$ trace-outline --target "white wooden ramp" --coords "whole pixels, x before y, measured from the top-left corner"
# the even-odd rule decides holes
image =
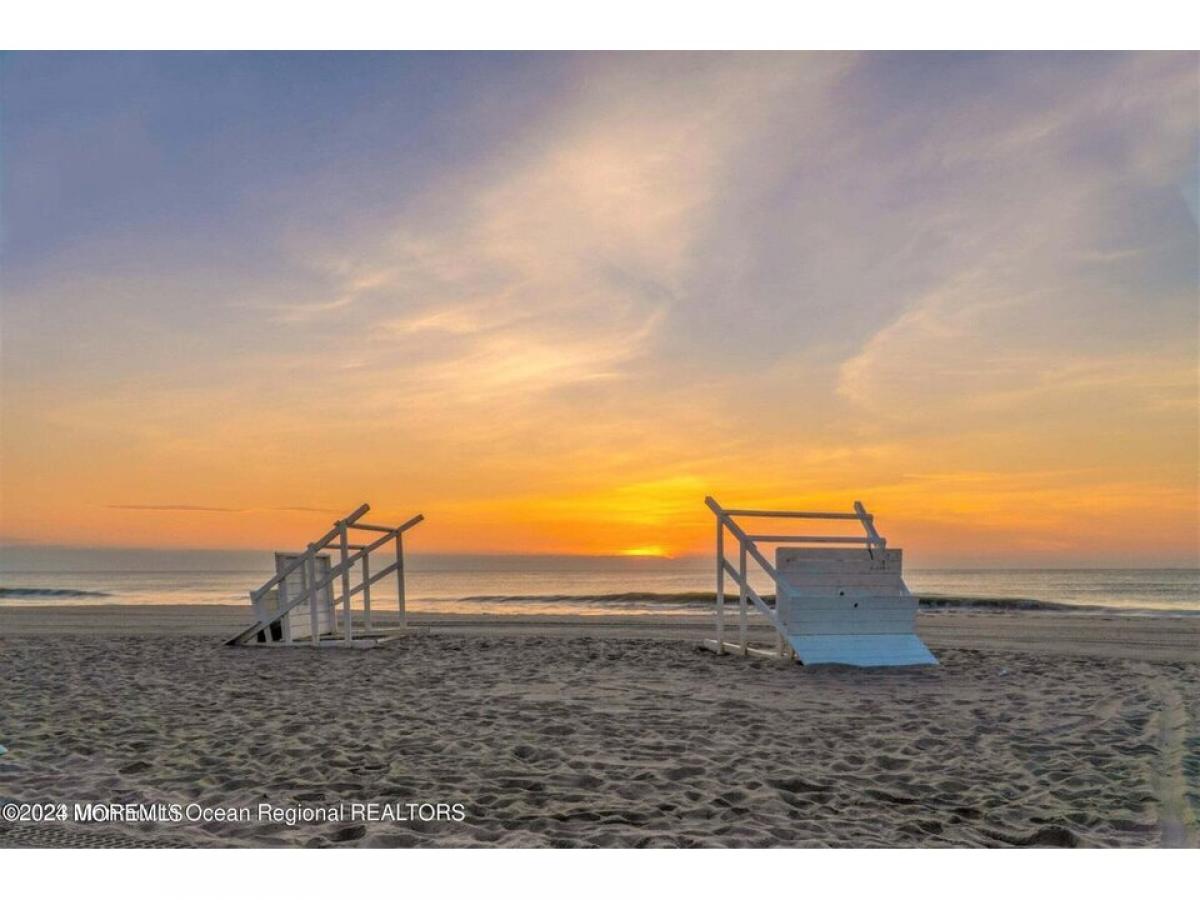
[[[705,501],[717,516],[717,639],[704,644],[717,652],[793,657],[805,664],[835,663],[859,666],[897,666],[937,664],[937,660],[914,632],[917,602],[902,580],[902,551],[889,548],[860,502],[851,513],[835,513],[725,509],[710,497]],[[747,533],[734,519],[738,517],[856,521],[864,531],[860,534],[823,535]],[[749,646],[746,621],[751,606],[767,617],[778,633],[774,652]],[[725,640],[725,576],[729,576],[738,589],[738,641]],[[775,583],[776,595],[773,607],[749,584],[748,562],[754,561]],[[736,567],[725,555],[726,532],[735,540],[739,556]],[[758,547],[759,542],[778,545],[773,565]]]
[[[789,634],[787,638],[798,659],[807,665],[835,663],[858,666],[884,666],[937,665],[937,660],[917,635],[858,634],[854,635],[815,635]]]

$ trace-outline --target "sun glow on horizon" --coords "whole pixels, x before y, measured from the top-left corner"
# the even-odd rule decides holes
[[[666,559],[672,559],[674,555],[667,552],[663,547],[655,545],[645,546],[628,548],[621,551],[619,555],[631,557],[650,557]]]

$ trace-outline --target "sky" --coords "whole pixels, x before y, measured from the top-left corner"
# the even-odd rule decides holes
[[[307,54],[6,54],[0,64],[0,543],[25,546],[261,548],[304,544],[363,501],[383,523],[426,515],[411,544],[417,552],[683,555],[710,552],[714,527],[705,494],[728,505],[845,510],[862,499],[891,543],[918,565],[1200,565],[1200,174],[1200,54],[1167,54]]]

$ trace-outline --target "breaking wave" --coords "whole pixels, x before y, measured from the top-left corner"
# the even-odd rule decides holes
[[[70,589],[62,589],[27,587],[0,587],[0,598],[69,598],[92,597],[107,597],[113,595],[107,592]]]
[[[604,606],[693,607],[698,610],[707,610],[715,604],[715,594],[710,592],[663,593],[644,592],[588,595],[558,594],[554,595],[486,595],[461,598],[463,602],[522,605],[549,605],[562,604]],[[966,597],[930,594],[918,595],[919,606],[923,609],[953,609],[1072,611],[1100,609],[1104,607],[1051,602],[1027,598]],[[726,603],[737,603],[737,594],[735,590],[726,594]],[[762,598],[771,604],[774,600],[774,594],[763,594]]]

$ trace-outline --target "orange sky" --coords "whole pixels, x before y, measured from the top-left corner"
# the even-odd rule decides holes
[[[1194,55],[888,56],[734,55],[510,58],[321,63],[294,57],[258,72],[250,58],[24,58],[9,62],[4,85],[6,212],[0,412],[0,537],[15,544],[229,548],[301,545],[364,500],[379,522],[426,514],[412,547],[421,552],[701,553],[713,539],[706,493],[730,505],[844,509],[864,500],[890,541],[922,565],[1195,565],[1200,551],[1196,189],[1197,91]],[[438,85],[405,100],[405,80]],[[388,89],[362,94],[362,77]]]

